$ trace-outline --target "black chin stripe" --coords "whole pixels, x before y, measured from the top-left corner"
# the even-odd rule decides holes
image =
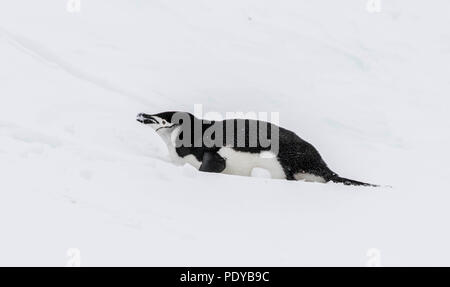
[[[167,128],[171,128],[175,126],[177,124],[173,124],[172,126],[165,127],[161,127],[157,129],[156,128],[156,132],[160,130],[160,129]]]

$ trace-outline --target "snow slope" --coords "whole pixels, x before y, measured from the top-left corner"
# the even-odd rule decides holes
[[[450,265],[448,192],[449,154],[450,30],[449,1],[383,0],[381,13],[368,13],[365,0],[330,1],[193,0],[189,1],[82,0],[79,13],[68,13],[65,1],[1,0],[0,9],[0,265],[66,265],[68,248],[78,248],[81,253],[81,265],[160,266],[304,266],[344,265],[361,266],[375,262],[386,266],[409,265]],[[138,112],[154,113],[167,110],[184,110],[193,112],[194,104],[202,104],[205,112],[280,112],[280,123],[315,145],[331,168],[343,176],[393,187],[378,189],[199,173],[189,166],[177,167],[169,163],[164,144],[153,132],[135,121]],[[376,248],[378,255],[374,258],[370,248]]]

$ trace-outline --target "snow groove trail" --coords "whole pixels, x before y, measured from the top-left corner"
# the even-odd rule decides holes
[[[106,90],[128,98],[141,104],[149,105],[153,104],[149,100],[124,89],[107,80],[94,75],[82,71],[67,61],[60,58],[46,47],[35,41],[20,35],[14,34],[0,27],[0,32],[12,46],[24,53],[27,54],[40,62],[54,68],[58,68],[63,71],[80,80],[85,81]]]
[[[131,164],[148,165],[154,165],[152,160],[156,160],[162,164],[171,165],[170,160],[154,152],[142,154],[137,148],[133,153],[116,150],[99,145],[88,144],[74,137],[70,137],[61,135],[50,135],[42,131],[26,127],[19,126],[13,123],[0,121],[0,138],[2,138],[3,147],[11,152],[26,153],[34,150],[37,145],[52,149],[64,149],[65,153],[80,159],[100,160],[113,163],[118,162]],[[11,145],[6,144],[9,139],[11,141]]]

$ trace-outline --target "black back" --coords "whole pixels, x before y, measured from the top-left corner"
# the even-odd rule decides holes
[[[272,144],[267,144],[261,145],[260,136],[265,139],[272,141],[271,134],[272,129],[277,128],[279,133],[279,146],[277,158],[284,170],[288,179],[293,179],[295,173],[302,172],[308,173],[323,177],[328,180],[336,174],[329,169],[317,150],[310,144],[299,137],[293,132],[270,123],[263,121],[244,119],[232,119],[221,121],[208,121],[199,119],[189,114],[191,121],[190,129],[182,131],[177,141],[178,146],[180,141],[183,140],[186,132],[190,132],[190,145],[177,147],[176,151],[179,156],[184,157],[188,155],[193,155],[197,160],[202,161],[205,152],[216,152],[228,143],[233,143],[230,147],[237,151],[253,153],[258,153],[271,150]],[[212,146],[206,146],[203,140],[208,129],[218,124],[222,131],[222,140],[214,138],[216,133],[211,134],[212,140],[215,140],[216,144]],[[201,132],[196,135],[194,130],[196,126],[201,128]],[[169,117],[171,112],[161,113],[164,117]],[[195,146],[196,142],[201,144],[201,146]]]

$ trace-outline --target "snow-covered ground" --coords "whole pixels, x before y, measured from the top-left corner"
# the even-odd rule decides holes
[[[370,13],[366,8],[366,0],[327,1],[197,0],[81,0],[81,11],[70,13],[62,0],[0,0],[0,265],[66,265],[68,247],[80,250],[82,266],[114,265],[179,266],[304,266],[380,264],[386,266],[411,265],[450,265],[449,127],[450,59],[450,1],[382,0],[381,13]],[[279,112],[281,124],[315,145],[331,168],[343,176],[393,187],[389,188],[350,187],[337,184],[307,183],[200,173],[188,166],[178,167],[170,163],[164,144],[152,130],[135,121],[138,112],[154,113],[169,110],[193,111],[195,104],[202,104],[205,112]]]

